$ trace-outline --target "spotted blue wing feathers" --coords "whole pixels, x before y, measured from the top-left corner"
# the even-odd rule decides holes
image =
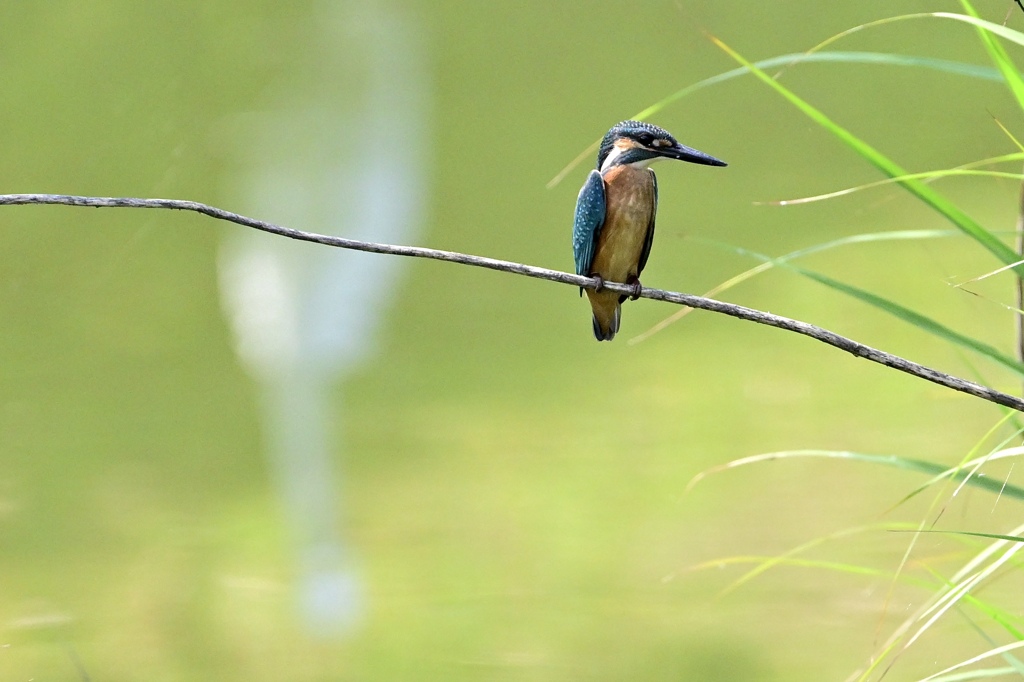
[[[606,201],[604,181],[598,170],[592,170],[580,191],[576,208],[573,233],[573,245],[576,273],[583,276],[589,276],[594,258],[597,242],[604,223],[606,211]]]

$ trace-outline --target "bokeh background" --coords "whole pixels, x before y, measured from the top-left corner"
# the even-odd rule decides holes
[[[817,680],[846,678],[928,590],[890,583],[909,539],[875,530],[822,545],[813,556],[876,567],[878,576],[784,566],[727,595],[718,594],[744,567],[691,570],[712,559],[780,554],[801,543],[862,524],[922,518],[927,500],[891,508],[923,479],[854,464],[801,460],[736,469],[685,489],[699,472],[743,456],[817,447],[958,462],[1002,415],[996,407],[866,363],[801,337],[700,312],[637,345],[627,343],[675,310],[646,300],[626,305],[620,338],[600,345],[591,337],[588,307],[573,288],[460,266],[330,251],[184,213],[30,206],[0,209],[0,680],[662,680]],[[591,160],[550,191],[546,182],[613,124],[686,85],[736,67],[704,34],[713,33],[753,60],[804,50],[848,27],[899,13],[960,9],[953,1],[893,0],[885,3],[597,2],[354,0],[172,2],[8,0],[0,9],[0,191],[187,198],[307,230],[449,249],[571,270],[570,230],[576,195]],[[774,255],[859,232],[947,228],[939,217],[893,186],[798,208],[758,205],[869,182],[879,174],[757,81],[747,76],[698,92],[654,117],[685,143],[729,161],[727,170],[662,163],[658,236],[644,283],[698,294],[757,263],[693,238],[730,243]],[[943,168],[1016,150],[993,119],[1020,133],[1020,113],[1001,84],[906,68],[808,63],[785,72],[787,85],[909,169]],[[985,280],[976,298],[949,286],[996,268],[992,258],[961,238],[844,247],[806,260],[804,265],[901,302],[1010,352],[1009,278]],[[786,272],[772,272],[727,292],[726,299],[806,320],[927,364],[1017,391],[1009,376],[873,309]],[[835,46],[989,64],[969,26],[920,19],[859,32]],[[911,679],[989,647],[952,615],[900,661],[891,679]],[[946,179],[939,187],[992,230],[1013,229],[1018,188],[1013,180]],[[1017,504],[968,491],[945,517],[999,532]],[[1021,28],[1024,15],[1010,0],[981,0],[983,16]],[[934,568],[960,545],[939,538],[913,556]]]

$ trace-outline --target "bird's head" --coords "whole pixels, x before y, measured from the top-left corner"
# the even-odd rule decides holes
[[[672,159],[713,166],[727,166],[725,162],[697,150],[682,145],[667,131],[657,126],[641,121],[630,120],[619,123],[611,128],[603,139],[598,152],[597,167],[602,172],[618,165],[630,165],[645,167],[660,159]]]

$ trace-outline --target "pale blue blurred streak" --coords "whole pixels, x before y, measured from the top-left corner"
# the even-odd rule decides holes
[[[336,467],[343,441],[341,401],[337,387],[368,355],[398,281],[401,259],[297,243],[252,232],[234,236],[223,245],[219,266],[224,309],[234,331],[238,356],[260,386],[268,455],[298,551],[300,610],[311,633],[325,636],[344,634],[357,626],[366,606],[353,552],[338,526],[340,477]],[[249,214],[302,229],[379,242],[414,243],[422,227],[428,142],[429,76],[418,23],[381,0],[358,2],[324,2],[317,6],[310,31],[318,41],[311,49],[318,60],[302,81],[279,82],[263,110],[226,124],[237,166],[229,179],[228,203]]]

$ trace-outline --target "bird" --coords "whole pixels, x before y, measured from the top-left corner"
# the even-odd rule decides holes
[[[649,166],[660,159],[672,159],[710,166],[725,167],[726,163],[708,154],[680,144],[668,131],[653,124],[635,120],[627,120],[614,125],[603,138],[598,151],[596,168],[590,172],[578,196],[574,220],[573,245],[576,274],[597,279],[597,287],[586,291],[593,313],[593,333],[598,341],[612,340],[620,328],[621,306],[628,296],[603,289],[605,280],[632,285],[630,300],[640,298],[642,288],[639,277],[648,261],[653,241],[658,200],[658,186],[656,176]]]

